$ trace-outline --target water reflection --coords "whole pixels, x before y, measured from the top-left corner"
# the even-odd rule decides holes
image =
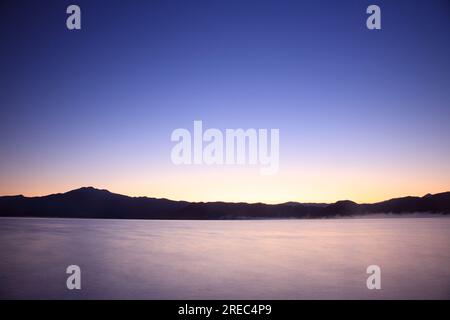
[[[198,221],[39,219],[1,218],[0,223],[0,298],[68,298],[205,299],[343,299],[351,298],[374,299],[408,299],[450,299],[450,218],[421,218],[301,220],[215,221]],[[82,272],[82,291],[67,291],[65,268],[72,264],[80,265]],[[376,264],[382,267],[382,290],[367,290],[366,285],[366,266]]]

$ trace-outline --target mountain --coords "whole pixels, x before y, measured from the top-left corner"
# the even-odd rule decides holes
[[[89,187],[85,187],[68,192],[39,197],[9,196],[0,197],[0,217],[49,217],[82,218],[135,219],[237,219],[254,218],[260,219],[287,218],[316,218],[346,216],[380,213],[392,213],[396,214],[409,213],[435,213],[450,214],[450,192],[435,194],[428,194],[423,197],[404,197],[371,204],[358,204],[349,200],[345,200],[330,204],[324,204],[289,202],[273,205],[258,203],[196,202],[177,201],[144,197],[131,197]]]
[[[106,190],[101,190],[90,187],[85,187],[60,194],[56,194],[40,197],[32,197],[14,196],[0,197],[0,216],[54,217],[87,218],[115,218],[120,219],[124,218],[135,219],[161,219],[186,206],[188,202],[142,197],[130,197],[118,194],[112,193]]]

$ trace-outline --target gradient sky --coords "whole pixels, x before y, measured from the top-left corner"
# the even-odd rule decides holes
[[[83,186],[105,188],[118,193],[200,201],[221,200],[277,203],[286,201],[329,202],[344,199],[369,202],[405,195],[422,195],[450,190],[450,3],[446,1],[263,1],[259,0],[109,1],[8,1],[0,3],[0,194],[40,195],[66,191]],[[205,128],[280,128],[280,170],[276,176],[261,176],[256,166],[174,166],[170,160],[171,132],[180,127],[192,130],[193,120],[202,120]],[[82,31],[66,30],[66,6],[78,3],[82,12]],[[371,31],[366,28],[366,7],[378,3],[382,12],[382,30]]]

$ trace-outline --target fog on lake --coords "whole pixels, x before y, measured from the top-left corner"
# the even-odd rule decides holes
[[[362,219],[199,221],[62,219],[0,218],[0,299],[40,298],[44,299],[305,299],[450,299],[450,217],[406,218]],[[378,265],[381,269],[381,290],[369,290],[365,284],[369,275],[365,272],[369,265]],[[66,268],[70,265],[78,265],[81,270],[81,290],[68,290]]]

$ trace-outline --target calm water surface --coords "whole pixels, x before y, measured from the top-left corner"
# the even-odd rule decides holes
[[[197,299],[378,299],[450,299],[450,218],[405,218],[371,219],[223,221],[192,221],[55,219],[0,218],[0,298],[53,298],[74,299],[78,298]],[[366,286],[366,267],[373,264],[380,265],[382,272],[382,290],[368,290]],[[82,290],[66,290],[66,267],[73,264],[79,265],[82,273]]]

